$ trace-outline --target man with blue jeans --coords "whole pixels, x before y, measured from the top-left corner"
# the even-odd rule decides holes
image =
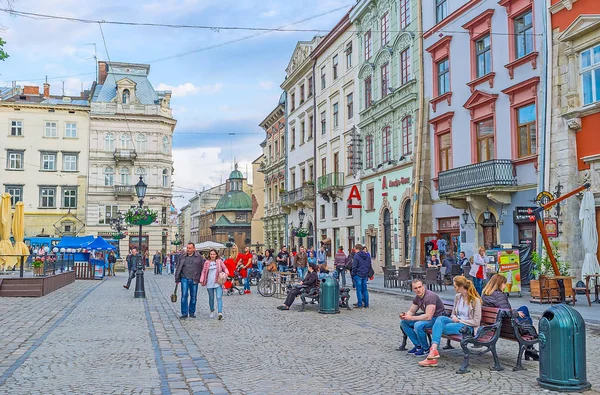
[[[194,243],[188,243],[185,254],[180,257],[175,272],[175,283],[181,283],[181,319],[185,319],[188,317],[195,318],[196,305],[198,286],[203,267],[204,261],[202,255],[195,251],[195,247]]]
[[[354,247],[357,251],[353,259],[351,274],[356,286],[357,303],[353,304],[357,308],[369,308],[369,297],[367,287],[367,280],[372,269],[372,263],[370,255],[364,251],[362,245],[358,244]]]
[[[415,346],[407,352],[416,356],[421,356],[426,355],[429,351],[429,345],[426,330],[432,328],[438,317],[444,316],[444,305],[439,296],[424,287],[422,280],[415,278],[412,282],[412,288],[416,295],[414,299],[411,308],[405,313],[400,314],[400,325],[401,329]],[[424,314],[415,315],[420,309]]]
[[[308,262],[308,258],[306,250],[304,246],[300,246],[300,252],[297,254],[295,262],[298,278],[302,281],[306,275],[307,271]]]
[[[284,246],[282,246],[280,252],[278,253],[276,258],[279,272],[286,272],[288,267],[289,261],[289,253],[287,252],[287,248],[284,244]]]

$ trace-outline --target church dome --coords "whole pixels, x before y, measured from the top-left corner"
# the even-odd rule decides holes
[[[234,190],[229,192],[222,196],[215,207],[214,211],[228,211],[245,210],[252,211],[252,201],[249,195],[242,191],[238,191]]]

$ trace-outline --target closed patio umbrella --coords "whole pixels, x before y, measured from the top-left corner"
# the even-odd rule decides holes
[[[13,254],[13,247],[10,241],[10,234],[11,230],[10,226],[11,222],[10,197],[10,194],[6,193],[1,195],[0,208],[0,266],[3,266],[5,270],[14,265],[15,261],[14,257],[4,256]]]
[[[29,250],[24,242],[24,206],[23,202],[17,202],[15,206],[12,225],[12,229],[13,235],[15,242],[13,249],[15,255],[29,256]]]
[[[585,253],[584,261],[582,267],[582,279],[585,283],[585,275],[594,274],[600,273],[600,266],[597,258],[598,240],[598,235],[596,225],[594,196],[592,192],[588,191],[584,193],[580,209],[579,217],[581,224],[583,246]]]

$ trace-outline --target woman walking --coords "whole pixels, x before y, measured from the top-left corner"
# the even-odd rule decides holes
[[[480,247],[478,253],[474,257],[473,264],[470,270],[469,275],[473,277],[473,282],[478,293],[480,296],[482,293],[483,283],[486,276],[487,263],[489,263],[489,257],[485,255],[485,247]]]
[[[222,300],[223,290],[221,282],[225,280],[219,281],[220,274],[224,272],[227,277],[229,274],[227,268],[221,259],[219,259],[218,252],[213,248],[209,253],[209,258],[204,264],[200,280],[201,285],[206,287],[209,296],[210,318],[214,318],[214,300],[216,294],[217,304],[218,319],[222,321],[223,315],[223,311]]]

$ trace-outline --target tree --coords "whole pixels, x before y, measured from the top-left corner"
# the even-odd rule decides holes
[[[0,60],[3,61],[7,58],[10,56],[5,52],[3,47],[6,42],[0,38]]]

